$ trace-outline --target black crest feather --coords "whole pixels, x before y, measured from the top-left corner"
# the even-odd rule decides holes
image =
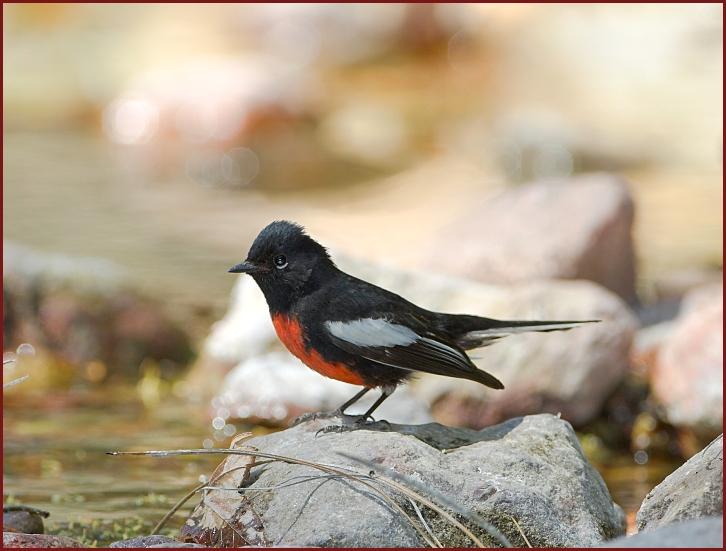
[[[307,234],[303,226],[294,222],[283,220],[277,220],[267,225],[259,234],[252,245],[250,252],[250,257],[255,258],[262,257],[274,251],[283,250],[294,250],[300,252],[308,252],[324,256],[325,258],[330,259],[330,256],[326,248],[318,243]]]

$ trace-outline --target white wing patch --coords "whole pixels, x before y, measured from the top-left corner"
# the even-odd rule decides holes
[[[379,347],[406,346],[412,344],[420,338],[414,331],[407,327],[399,324],[395,324],[381,318],[363,318],[348,322],[336,321],[325,322],[326,329],[335,337],[356,346],[367,347]]]

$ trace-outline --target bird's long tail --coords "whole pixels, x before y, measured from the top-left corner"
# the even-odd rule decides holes
[[[568,330],[586,324],[599,322],[601,320],[548,320],[544,321],[500,320],[474,316],[456,316],[455,326],[458,326],[458,333],[454,336],[458,345],[467,350],[487,346],[496,340],[509,335],[525,332],[544,332]]]

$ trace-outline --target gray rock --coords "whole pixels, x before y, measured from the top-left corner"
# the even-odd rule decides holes
[[[162,535],[151,535],[147,536],[140,536],[111,543],[109,547],[116,548],[143,548],[154,547],[160,545],[173,544],[173,546],[178,546],[181,542],[173,538]]]
[[[723,286],[708,286],[692,290],[684,299],[682,312],[675,322],[672,333],[658,352],[655,364],[649,373],[654,397],[663,406],[668,422],[680,427],[689,429],[701,436],[704,441],[708,441],[723,430]]]
[[[699,453],[694,456],[657,486],[646,496],[636,516],[638,531],[651,530],[678,521],[720,515],[723,510],[723,444],[721,435]]]
[[[561,413],[565,418],[577,425],[587,422],[598,413],[604,400],[623,377],[629,365],[628,353],[637,322],[623,301],[602,287],[587,281],[554,281],[502,287],[420,272],[408,272],[360,262],[335,253],[334,257],[342,269],[391,290],[428,309],[447,312],[461,312],[505,319],[602,319],[600,323],[560,333],[524,334],[510,337],[472,354],[477,365],[498,377],[507,388],[503,391],[494,391],[472,382],[425,375],[418,377],[410,389],[429,406],[437,404],[436,419],[444,423],[483,427],[519,415],[543,412]],[[327,379],[310,371],[283,348],[275,335],[264,298],[252,279],[243,275],[233,290],[230,307],[222,320],[215,324],[191,376],[189,387],[194,392],[213,384],[214,416],[264,419],[278,422],[292,413],[333,409],[353,394],[353,386]],[[392,422],[421,423],[422,417],[396,417],[383,409],[382,416]],[[224,379],[222,365],[234,370]],[[383,404],[393,403],[403,397],[398,395]]]
[[[648,531],[629,536],[617,538],[599,547],[611,547],[620,548],[624,547],[645,548],[723,548],[723,517],[708,517],[710,518],[695,519],[681,522],[677,522]]]
[[[6,531],[18,532],[28,534],[40,534],[44,533],[44,528],[43,519],[49,516],[48,512],[25,506],[5,506],[3,512],[3,526]]]
[[[245,447],[348,470],[364,477],[375,471],[373,478],[345,480],[308,466],[277,462],[251,469],[247,479],[244,473],[250,457],[238,455],[229,456],[214,473],[229,473],[214,483],[218,489],[208,491],[182,529],[183,536],[206,545],[250,545],[359,547],[382,546],[425,546],[425,539],[400,512],[363,481],[381,489],[412,518],[417,518],[410,501],[377,481],[386,478],[395,480],[447,508],[453,502],[470,518],[458,517],[487,545],[501,545],[495,537],[470,519],[477,514],[504,534],[513,545],[526,546],[522,533],[533,546],[592,546],[624,533],[624,515],[613,502],[601,477],[586,460],[570,424],[549,414],[516,418],[481,431],[449,428],[438,424],[378,426],[378,430],[315,434],[318,430],[341,419],[317,419],[277,433],[243,442]],[[469,546],[473,542],[429,507],[419,507],[433,533],[444,546]]]
[[[431,245],[431,264],[440,267],[449,274],[468,277],[490,283],[514,283],[542,279],[588,279],[604,286],[630,302],[636,301],[633,235],[634,204],[626,183],[617,177],[607,174],[591,174],[571,178],[543,180],[505,190],[496,196],[476,203],[436,240]],[[461,240],[462,235],[471,236]]]

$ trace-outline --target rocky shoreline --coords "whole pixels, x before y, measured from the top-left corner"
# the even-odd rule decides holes
[[[675,541],[707,547],[722,547],[723,444],[720,436],[648,494],[638,513],[638,535],[625,537],[624,511],[613,501],[600,475],[586,459],[570,424],[554,415],[544,414],[521,417],[481,430],[446,427],[440,424],[402,425],[380,423],[354,431],[319,433],[321,429],[351,421],[339,418],[317,418],[276,433],[241,441],[217,468],[201,500],[184,525],[178,538],[157,535],[116,542],[110,547],[235,546],[373,547],[378,546],[422,547],[437,542],[444,546],[584,547],[589,546],[634,546]],[[83,546],[64,536],[43,535],[34,523],[36,534],[23,533],[17,512],[5,510],[4,547]],[[43,516],[29,509],[23,516]]]

